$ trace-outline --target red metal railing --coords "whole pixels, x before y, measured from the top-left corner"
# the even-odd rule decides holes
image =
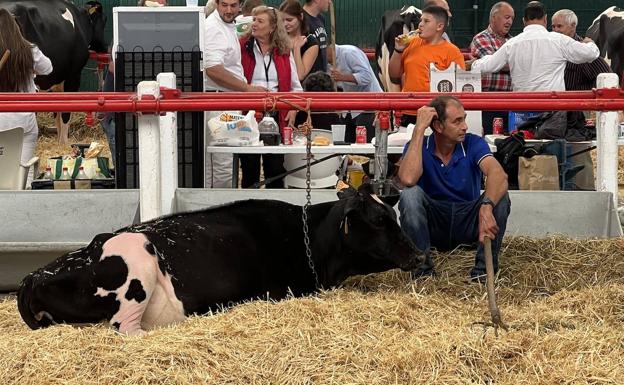
[[[97,92],[75,93],[0,93],[0,112],[59,112],[63,111],[82,112],[108,112],[159,113],[169,111],[238,110],[268,110],[272,109],[285,110],[292,109],[292,103],[304,108],[309,103],[310,109],[323,111],[358,110],[413,110],[430,102],[437,94],[431,93],[183,93],[178,90],[162,89],[161,98],[156,100],[139,100],[134,93],[103,93]],[[602,89],[591,91],[565,92],[511,93],[455,93],[467,110],[502,110],[525,111],[570,110],[624,110],[624,91],[620,89]]]

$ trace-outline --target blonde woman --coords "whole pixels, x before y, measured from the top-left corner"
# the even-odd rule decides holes
[[[290,51],[291,44],[279,12],[274,7],[260,6],[252,10],[253,21],[249,33],[240,40],[241,48],[241,59],[245,78],[250,85],[264,87],[270,92],[301,92],[302,88],[298,77],[296,65]],[[240,157],[243,173],[242,184],[243,188],[249,187],[259,181],[260,171],[260,155],[245,155]],[[263,157],[263,165],[265,178],[269,178],[284,173],[283,162],[283,155],[265,155]],[[276,118],[282,131],[287,122],[294,121],[295,113],[291,112],[287,114],[281,113]],[[267,185],[270,188],[283,188],[283,178]]]
[[[309,33],[309,29],[304,19],[303,8],[297,0],[286,0],[281,4],[279,9],[282,13],[285,29],[291,40],[294,60],[297,66],[299,80],[302,81],[311,73],[317,59],[319,52],[319,42],[315,35]]]

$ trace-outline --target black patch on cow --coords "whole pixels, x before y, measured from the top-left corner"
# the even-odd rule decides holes
[[[151,242],[146,242],[144,246],[146,251],[151,255],[156,256],[155,248]]]
[[[122,257],[117,255],[113,255],[105,258],[97,263],[93,268],[94,276],[94,283],[96,287],[100,287],[108,291],[112,291],[117,289],[123,285],[126,281],[128,276],[128,268]]]
[[[146,294],[141,283],[139,279],[132,279],[130,283],[127,291],[125,297],[129,301],[134,299],[138,303],[140,303],[146,299]]]
[[[119,330],[120,326],[120,323],[119,322],[115,322],[111,325],[117,330]]]

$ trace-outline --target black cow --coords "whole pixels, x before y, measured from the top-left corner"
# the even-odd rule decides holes
[[[263,298],[282,299],[290,293],[300,296],[337,285],[349,276],[383,271],[394,268],[409,270],[420,266],[424,258],[398,226],[394,210],[374,195],[368,187],[362,187],[357,191],[351,189],[340,191],[338,201],[312,205],[308,212],[311,262],[306,256],[302,226],[302,207],[271,200],[247,200],[194,212],[173,215],[123,229],[113,234],[100,234],[86,247],[67,254],[24,278],[18,293],[18,306],[21,316],[28,326],[34,329],[57,323],[84,324],[106,320],[120,331],[130,334],[138,334],[157,325],[164,325],[182,321],[188,314],[201,314],[250,299]]]
[[[401,90],[400,84],[402,79],[391,79],[388,74],[388,64],[392,53],[394,49],[394,41],[397,36],[418,28],[421,16],[421,10],[413,6],[404,6],[400,9],[396,10],[388,10],[384,12],[381,23],[376,44],[375,53],[378,66],[378,76],[382,84],[382,87],[387,91],[397,92]]]
[[[89,58],[89,49],[102,53],[106,52],[106,45],[104,41],[104,28],[106,21],[106,17],[103,13],[102,6],[98,1],[90,1],[86,3],[84,8],[79,8],[71,2],[64,0],[0,0],[0,7],[8,10],[16,17],[26,39],[37,45],[46,56],[52,61],[53,71],[48,75],[36,77],[35,82],[41,90],[48,90],[58,85],[60,89],[71,92],[79,90],[82,70]],[[61,142],[67,143],[69,114],[63,114],[62,124],[58,120],[59,138]]]
[[[624,9],[615,6],[611,6],[595,19],[587,31],[586,35],[595,41],[601,52],[601,56],[609,63],[612,69],[620,78],[624,87],[624,51]]]

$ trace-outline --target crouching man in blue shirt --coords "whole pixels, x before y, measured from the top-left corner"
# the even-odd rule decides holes
[[[492,239],[494,270],[498,271],[498,257],[510,209],[506,173],[491,153],[487,144],[481,137],[467,133],[466,114],[460,100],[450,96],[440,96],[418,110],[417,121],[411,140],[407,145],[398,174],[401,181],[406,187],[402,192],[399,203],[400,219],[402,228],[420,250],[425,250],[427,257],[422,267],[412,272],[412,278],[434,274],[434,265],[430,251],[431,246],[441,251],[453,249],[461,244],[474,244],[478,239],[480,243],[476,253],[475,264],[470,273],[472,280],[485,276],[484,237]],[[480,193],[482,175],[486,176],[485,191]],[[424,135],[425,129],[430,126],[434,133],[428,137]]]

